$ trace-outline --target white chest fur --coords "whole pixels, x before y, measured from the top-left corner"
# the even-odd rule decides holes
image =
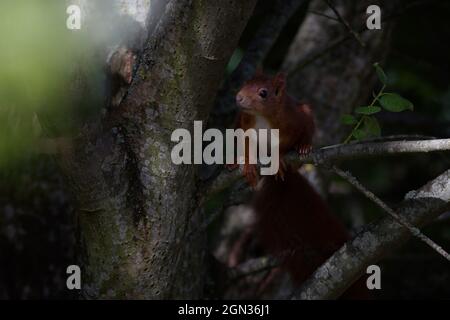
[[[258,145],[258,144],[261,146],[265,145],[270,151],[270,129],[272,129],[270,124],[264,117],[260,116],[255,116],[255,123],[254,127],[257,133],[258,139],[257,141],[253,141]],[[267,130],[260,131],[260,129],[265,129]]]
[[[256,116],[255,117],[255,129],[271,129],[271,125],[270,124],[264,117],[258,115]]]

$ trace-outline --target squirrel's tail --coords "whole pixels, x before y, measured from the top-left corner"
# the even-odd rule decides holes
[[[331,212],[325,202],[304,177],[294,169],[288,169],[283,180],[274,176],[264,177],[255,196],[253,206],[256,212],[257,224],[256,228],[262,246],[269,253],[279,258],[284,269],[290,273],[294,284],[299,285],[303,282],[325,261],[348,240],[349,236],[344,226]],[[366,290],[349,290],[346,295],[349,298],[366,298],[361,292]],[[349,291],[356,291],[354,295]]]

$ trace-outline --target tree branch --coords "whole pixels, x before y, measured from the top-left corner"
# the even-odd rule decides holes
[[[295,74],[308,65],[321,58],[335,49],[344,43],[351,39],[352,36],[356,38],[359,43],[364,47],[365,45],[360,36],[362,34],[369,30],[365,25],[365,24],[356,30],[352,29],[348,23],[344,19],[344,24],[349,31],[350,34],[346,35],[339,39],[333,42],[332,44],[318,50],[299,62],[297,65],[289,70],[289,75],[291,76]],[[399,9],[394,12],[390,13],[382,19],[382,23],[385,23],[399,17],[404,14],[408,11],[416,7],[424,5],[432,5],[430,4],[437,1],[435,0],[430,1],[426,0],[424,1],[417,1],[406,4]],[[309,10],[310,13],[330,19],[330,20],[342,22],[339,18],[335,18],[328,15],[324,13],[313,10]],[[337,10],[334,6],[329,5],[336,15]],[[330,1],[326,1],[328,5]]]
[[[365,45],[365,44],[360,37],[358,32],[354,31],[350,25],[347,20],[344,19],[336,8],[332,3],[330,0],[325,0],[325,1],[327,4],[329,6],[336,16],[338,21],[345,26],[345,27],[348,31],[357,41],[364,49]]]
[[[326,163],[333,163],[344,160],[355,159],[372,156],[377,156],[398,154],[423,153],[445,151],[450,151],[450,139],[434,139],[432,140],[400,141],[378,142],[359,142],[325,147],[314,151],[305,157],[301,158],[294,154],[289,154],[288,160],[289,159],[300,164],[303,163],[312,163],[318,165]]]
[[[439,254],[443,256],[446,259],[450,261],[450,256],[443,248],[438,245],[433,241],[422,233],[419,229],[412,226],[409,222],[405,220],[373,193],[365,188],[355,177],[348,172],[343,171],[335,166],[333,166],[332,169],[335,173],[344,179],[377,205],[386,212],[405,228],[408,229],[411,234],[415,236],[428,245]]]
[[[202,218],[197,210],[197,178],[195,166],[177,166],[171,160],[169,151],[173,145],[171,135],[174,129],[182,127],[192,130],[194,120],[206,120],[228,61],[253,10],[256,0],[232,0],[225,3],[205,0],[187,0],[171,1],[159,0],[161,17],[150,17],[148,36],[136,74],[126,96],[120,105],[105,116],[105,124],[98,133],[89,134],[87,143],[76,143],[74,155],[77,159],[69,159],[62,163],[79,207],[78,220],[83,257],[84,278],[83,296],[98,298],[192,298],[202,296],[204,278],[195,276],[205,271],[204,257],[205,234],[182,243],[183,236],[202,223]],[[99,134],[102,139],[94,139]]]
[[[362,142],[326,147],[315,151],[305,158],[299,158],[297,154],[291,153],[288,158],[290,162],[299,164],[308,162],[312,162],[316,164],[327,164],[341,160],[348,159],[353,159],[375,155],[379,155],[403,153],[415,153],[441,151],[446,151],[450,150],[450,139],[435,139],[431,140],[401,141],[377,142]],[[361,184],[336,168],[338,174],[342,176],[351,183],[360,191],[380,206],[398,221],[412,234],[418,237],[447,259],[449,259],[448,253],[430,239],[424,235],[408,220],[401,215],[403,211],[400,210],[398,215],[372,193],[364,188]],[[268,269],[276,266],[276,261],[269,260],[266,256],[251,262],[249,267],[245,264],[237,267],[238,269],[231,271],[232,278],[244,276]],[[227,171],[223,171],[216,179],[212,181],[205,195],[207,197],[215,193],[223,190],[241,178],[241,174],[238,169],[231,172]],[[430,188],[431,183],[416,192],[409,193],[407,197],[413,199],[419,199],[417,194],[421,195],[420,200],[415,206],[408,207],[408,213],[418,211],[425,206],[422,202],[425,197],[423,191]],[[439,185],[440,182],[446,182],[445,178],[439,178],[434,181],[434,185]],[[424,212],[422,216],[418,217],[422,220],[426,220],[426,215]],[[442,207],[436,215],[436,216],[445,211]],[[337,293],[332,293],[339,297],[341,290]],[[442,198],[450,198],[450,195],[444,196]],[[444,187],[441,193],[445,194]],[[450,192],[450,185],[447,190]],[[421,137],[413,137],[417,139]],[[356,181],[356,185],[352,182]]]
[[[336,18],[328,15],[322,12],[317,11],[313,10],[308,10],[308,13],[312,13],[312,14],[320,16],[330,20],[338,22],[339,20]]]
[[[287,162],[292,164],[299,165],[307,163],[312,163],[316,165],[329,164],[335,163],[344,160],[353,160],[366,157],[400,154],[423,153],[445,151],[450,151],[450,139],[434,139],[430,140],[400,141],[376,142],[355,142],[351,143],[325,147],[320,149],[313,150],[310,154],[304,157],[299,157],[297,153],[293,152],[286,156]],[[224,190],[241,179],[242,175],[238,170],[230,171],[223,169],[220,174],[209,182],[202,197],[207,198],[213,194]]]
[[[369,225],[353,239],[349,241],[320,267],[313,274],[294,295],[294,299],[331,299],[339,297],[346,289],[364,273],[367,266],[376,262],[386,254],[406,241],[411,235],[409,231],[394,220],[390,215]],[[440,215],[450,209],[450,169],[419,189],[408,193],[397,212],[399,216],[413,226],[420,227],[432,221]]]

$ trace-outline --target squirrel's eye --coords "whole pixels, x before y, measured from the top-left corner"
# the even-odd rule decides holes
[[[258,93],[261,98],[266,98],[268,94],[267,90],[265,89],[260,89]]]

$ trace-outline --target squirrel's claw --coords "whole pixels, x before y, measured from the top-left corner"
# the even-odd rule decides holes
[[[305,156],[309,154],[312,150],[312,145],[308,144],[304,145],[300,145],[298,149],[298,153],[302,156]]]
[[[253,164],[244,164],[243,173],[248,183],[254,188],[255,188],[258,182],[258,179],[257,166]]]
[[[230,171],[232,171],[238,168],[239,166],[239,164],[235,163],[233,164],[226,164],[224,165],[226,169],[227,168]]]
[[[280,159],[280,163],[278,171],[275,177],[276,180],[281,179],[279,180],[284,181],[285,173],[287,171],[287,167],[286,162],[282,159]]]

